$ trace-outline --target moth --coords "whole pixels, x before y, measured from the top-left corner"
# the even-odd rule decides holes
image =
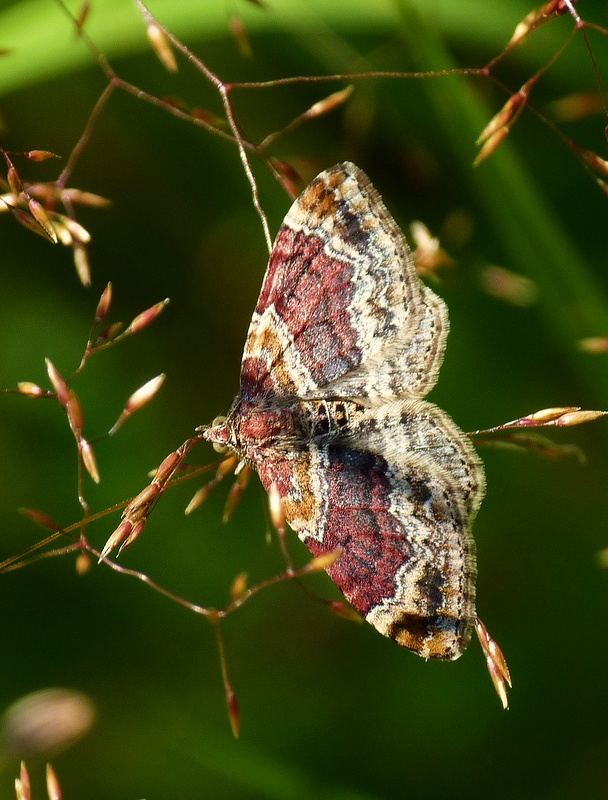
[[[476,561],[471,526],[485,491],[484,469],[469,440],[444,411],[423,399],[435,384],[444,354],[449,325],[446,304],[418,278],[406,240],[364,172],[345,161],[319,174],[292,205],[276,237],[244,348],[239,393],[226,418],[204,429],[203,438],[232,451],[255,468],[266,490],[279,495],[287,522],[316,557],[341,547],[341,555],[326,571],[355,609],[378,631],[425,658],[452,660],[463,654],[476,623],[475,598]]]

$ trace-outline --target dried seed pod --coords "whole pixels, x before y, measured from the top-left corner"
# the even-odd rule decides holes
[[[57,159],[61,158],[56,154],[46,150],[41,150],[35,149],[26,152],[25,155],[29,160],[36,162],[41,162],[52,158]]]
[[[306,118],[311,119],[329,113],[347,101],[354,91],[354,85],[349,85],[343,89],[335,92],[329,95],[323,99],[314,103],[304,114]]]
[[[66,410],[71,429],[76,436],[80,436],[84,426],[84,413],[79,399],[76,393],[72,390],[70,390],[70,395],[66,404]]]
[[[290,197],[295,200],[300,193],[303,182],[301,177],[292,165],[282,160],[272,157],[271,160],[273,166],[279,174],[281,183],[284,188]]]
[[[12,193],[17,198],[23,190],[22,184],[16,168],[10,163],[7,173],[7,180]]]
[[[103,320],[109,311],[112,300],[112,283],[108,282],[100,297],[95,314],[95,322],[96,324]]]
[[[161,387],[164,382],[166,375],[163,373],[150,380],[136,390],[129,398],[119,418],[109,431],[112,436],[132,414],[139,410],[151,400]]]
[[[111,205],[112,201],[102,196],[92,193],[73,188],[66,188],[61,193],[61,200],[88,206],[104,208]]]
[[[127,539],[131,533],[134,525],[128,520],[122,520],[107,540],[100,553],[99,562],[103,561],[114,549],[122,545]]]
[[[184,511],[185,514],[188,515],[195,511],[198,507],[204,503],[211,493],[215,485],[216,484],[212,481],[197,490],[189,502]]]
[[[489,138],[497,131],[511,122],[511,119],[515,111],[520,109],[527,96],[521,90],[511,96],[500,110],[495,114],[477,139],[476,144],[480,145]]]
[[[62,529],[50,516],[45,513],[35,509],[25,508],[20,508],[19,512],[30,519],[37,524],[48,530],[56,532]]]
[[[534,304],[538,297],[538,288],[535,282],[525,276],[517,274],[500,266],[487,265],[481,273],[481,284],[484,290],[490,295],[518,307],[528,307]]]
[[[83,575],[89,572],[91,568],[92,564],[91,559],[89,553],[81,551],[78,555],[76,559],[75,567],[78,575]]]
[[[28,772],[24,761],[21,761],[20,770],[20,776],[15,781],[16,800],[31,800],[31,784]]]
[[[603,353],[608,352],[608,337],[604,336],[598,337],[590,337],[580,340],[578,344],[579,348],[585,352],[592,353]]]
[[[473,162],[473,166],[477,166],[495,152],[505,139],[509,132],[509,127],[503,126],[490,135],[485,141],[480,151]]]
[[[62,800],[62,791],[58,779],[54,770],[50,763],[47,763],[46,768],[46,784],[48,800]]]
[[[125,518],[134,517],[143,511],[147,511],[152,504],[158,497],[161,491],[160,487],[155,483],[150,483],[126,506],[124,513]]]
[[[507,684],[510,688],[512,685],[510,674],[507,664],[501,649],[489,634],[485,626],[477,616],[475,622],[475,629],[484,653],[488,670],[496,691],[500,698],[504,709],[508,709]]]
[[[91,236],[89,232],[72,217],[61,215],[61,220],[70,232],[74,240],[75,240],[83,244],[88,244],[91,240]]]
[[[73,258],[75,267],[79,278],[83,286],[88,287],[91,283],[91,279],[90,266],[87,252],[85,248],[81,243],[74,241],[73,244]]]
[[[71,393],[67,384],[59,372],[50,360],[46,357],[45,361],[48,375],[52,385],[57,395],[57,400],[64,406],[66,407],[71,397]]]
[[[153,49],[159,59],[168,71],[172,72],[176,72],[178,68],[174,53],[170,42],[163,30],[156,23],[152,22],[147,25],[146,30],[148,38]]]
[[[226,524],[231,517],[242,495],[246,488],[252,473],[252,468],[248,465],[244,465],[238,473],[237,477],[230,490],[227,498],[222,521]]]
[[[166,483],[172,476],[176,468],[181,461],[182,456],[176,450],[166,457],[156,471],[154,477],[154,482],[164,486]]]
[[[193,107],[190,111],[190,115],[195,119],[200,121],[213,128],[221,130],[225,129],[227,126],[227,121],[223,118],[207,110],[200,107]]]
[[[137,315],[131,322],[125,330],[123,334],[124,335],[132,334],[140,331],[153,322],[162,312],[169,302],[169,298],[166,299],[155,304]]]
[[[577,407],[553,407],[549,408],[543,409],[521,418],[522,422],[528,421],[537,422],[542,424],[546,424],[550,422],[555,422],[558,418],[564,414],[579,410]]]
[[[336,548],[328,552],[314,558],[306,565],[306,571],[312,572],[325,570],[334,564],[340,557],[343,551],[343,547],[336,547]]]
[[[331,611],[341,618],[354,622],[361,623],[364,621],[362,616],[350,605],[341,601],[329,601],[327,605]]]
[[[129,398],[125,407],[125,411],[131,414],[136,412],[149,402],[155,395],[164,383],[166,375],[162,373],[148,381],[135,391]]]
[[[576,150],[588,166],[597,174],[603,178],[608,178],[608,160],[603,159],[591,151],[576,146]]]
[[[85,468],[95,483],[100,483],[100,475],[98,469],[94,452],[89,442],[82,437],[79,442],[79,447]]]
[[[18,383],[18,389],[20,393],[32,397],[39,397],[46,396],[48,393],[36,384],[32,382],[28,381],[22,381]]]
[[[228,686],[226,690],[226,698],[230,724],[233,736],[237,739],[239,738],[240,718],[240,713],[238,699],[232,688]]]
[[[36,220],[28,213],[19,208],[9,205],[9,209],[15,219],[24,227],[42,237],[48,242],[49,238],[44,230]]]
[[[230,597],[233,602],[240,599],[243,596],[247,589],[247,582],[248,576],[246,572],[241,572],[233,580],[230,590]]]
[[[46,235],[53,243],[57,243],[58,239],[54,226],[45,209],[37,200],[30,198],[28,202],[28,206],[31,213],[34,218],[42,228]]]
[[[581,424],[598,419],[599,418],[606,415],[608,412],[595,410],[579,410],[565,413],[556,420],[556,424],[560,426],[571,426]]]
[[[273,525],[280,534],[284,534],[286,530],[286,522],[284,508],[282,500],[277,486],[273,482],[268,493],[270,517]]]
[[[253,57],[253,52],[248,34],[244,24],[241,18],[235,15],[230,17],[229,26],[232,34],[237,44],[240,55],[250,59]]]

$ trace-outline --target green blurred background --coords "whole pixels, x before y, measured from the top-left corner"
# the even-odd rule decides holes
[[[55,685],[87,693],[97,708],[97,721],[86,738],[53,760],[67,798],[332,798],[603,798],[608,796],[608,574],[596,557],[607,545],[608,422],[600,422],[555,432],[552,439],[584,448],[587,464],[484,448],[489,490],[476,523],[479,614],[505,652],[514,681],[509,712],[501,711],[476,640],[456,664],[425,663],[365,626],[345,623],[289,583],[264,592],[224,624],[230,674],[242,708],[241,740],[231,738],[212,628],[207,623],[136,582],[99,567],[78,578],[72,557],[48,560],[0,577],[0,709],[31,691]],[[109,279],[116,293],[111,319],[128,319],[168,295],[170,306],[149,330],[94,358],[74,386],[82,398],[90,438],[110,428],[132,390],[163,370],[169,379],[156,400],[97,449],[102,484],[85,484],[92,511],[103,509],[140,491],[150,470],[200,425],[225,411],[237,390],[240,354],[267,260],[264,242],[235,146],[119,92],[105,109],[70,183],[113,199],[111,209],[78,212],[91,233],[92,289],[84,290],[76,279],[69,251],[32,236],[6,214],[0,217],[0,388],[28,379],[46,386],[45,355],[66,375],[78,365],[98,297]],[[368,173],[402,228],[421,218],[456,259],[435,284],[450,308],[452,330],[439,385],[432,396],[466,430],[490,426],[551,405],[608,408],[608,356],[581,353],[578,338],[608,334],[607,199],[558,136],[526,111],[502,149],[474,171],[474,140],[506,98],[485,79],[438,78],[359,81],[348,105],[278,140],[271,153],[296,165],[306,179],[341,159],[352,159]],[[241,0],[158,0],[151,9],[226,81],[378,69],[419,71],[484,64],[498,54],[531,6],[524,1],[436,0],[365,2],[269,0],[265,11]],[[106,82],[59,6],[50,0],[0,2],[0,73],[1,144],[9,150],[47,149],[67,158]],[[263,493],[253,481],[230,525],[220,524],[226,486],[188,519],[181,513],[198,483],[174,488],[157,508],[145,534],[120,560],[192,600],[221,607],[236,573],[247,571],[253,583],[282,569],[277,543],[267,544]],[[15,511],[20,505],[40,508],[65,525],[79,519],[74,446],[65,417],[57,405],[6,394],[0,398],[0,559],[19,551],[44,534]],[[146,45],[144,26],[129,0],[93,0],[88,32],[122,77],[158,96],[174,96],[221,114],[218,95],[182,58],[178,75],[167,74]],[[235,92],[235,108],[246,134],[257,141],[344,83]],[[591,62],[580,35],[534,89],[533,102],[543,111],[563,95],[596,89]],[[573,28],[568,15],[542,28],[496,69],[513,91],[542,66]],[[518,308],[484,292],[481,275],[493,263],[536,281],[538,301]],[[580,145],[606,155],[605,120],[600,114],[562,126]],[[290,202],[255,159],[262,201],[274,234]],[[227,24],[236,13],[249,30],[254,59],[241,56]],[[19,759],[5,755],[0,766],[0,799],[11,798]],[[608,75],[608,39],[589,32],[600,75]],[[54,179],[57,163],[19,165],[25,178]],[[42,797],[44,755],[28,757],[36,798]],[[607,26],[606,7],[580,0],[582,18]],[[89,529],[97,546],[105,541],[117,518],[109,517]],[[309,586],[326,597],[339,596],[325,576],[315,576]],[[308,555],[293,536],[290,546],[300,564]],[[213,460],[203,446],[194,458]]]

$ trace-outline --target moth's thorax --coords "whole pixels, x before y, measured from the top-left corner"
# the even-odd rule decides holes
[[[297,409],[294,405],[280,406],[269,403],[261,404],[242,402],[237,404],[234,414],[228,419],[228,423],[232,428],[236,447],[245,457],[255,461],[259,460],[259,455],[267,451],[276,449],[284,440],[293,441],[299,437]]]
[[[346,400],[301,400],[295,398],[291,401],[277,398],[266,399],[263,403],[241,399],[237,401],[226,422],[227,436],[226,445],[245,458],[255,463],[278,451],[295,452],[310,445],[311,441],[323,439],[327,440],[345,434],[350,424],[363,409],[357,402]]]

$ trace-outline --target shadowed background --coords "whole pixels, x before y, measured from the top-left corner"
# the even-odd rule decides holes
[[[608,422],[553,432],[553,440],[583,447],[588,463],[483,448],[489,490],[476,522],[479,614],[504,650],[514,681],[509,712],[500,710],[477,642],[454,664],[426,663],[364,626],[334,617],[292,583],[266,590],[223,625],[231,679],[241,705],[241,740],[231,738],[212,627],[137,582],[98,567],[78,578],[71,555],[0,576],[0,709],[34,690],[60,685],[83,692],[96,704],[97,720],[87,737],[53,760],[67,798],[327,798],[345,800],[400,797],[605,798],[608,785],[607,701],[608,576],[596,556],[608,543],[606,486]],[[91,439],[113,425],[131,391],[161,371],[169,377],[159,396],[116,435],[96,446],[102,484],[85,483],[93,512],[138,493],[153,468],[201,424],[226,411],[237,390],[241,351],[268,255],[235,146],[118,92],[99,121],[70,183],[112,199],[111,209],[79,211],[79,219],[91,232],[92,288],[85,291],[77,281],[68,250],[27,233],[6,214],[0,216],[0,388],[28,379],[46,387],[45,355],[67,376],[79,363],[99,295],[109,279],[115,287],[111,320],[125,320],[168,295],[172,302],[152,327],[93,359],[74,385],[82,400]],[[293,163],[307,180],[335,162],[349,158],[366,171],[404,231],[413,218],[423,220],[455,259],[432,285],[448,303],[452,328],[444,367],[432,397],[465,431],[494,425],[544,407],[567,405],[608,409],[608,356],[584,354],[577,346],[579,338],[608,334],[605,197],[557,135],[525,111],[501,150],[473,171],[477,134],[508,97],[479,77],[359,81],[348,104],[278,140],[271,153]],[[484,64],[498,54],[531,6],[517,2],[275,3],[263,10],[245,2],[159,1],[151,9],[226,80],[266,80],[282,76],[371,70],[431,70]],[[0,81],[4,149],[47,149],[67,158],[105,85],[104,77],[57,4],[46,2],[5,2],[0,10]],[[177,593],[208,606],[224,606],[234,575],[245,570],[252,584],[283,569],[276,542],[266,543],[265,497],[254,479],[229,525],[220,524],[227,484],[190,518],[182,512],[199,483],[184,484],[165,495],[140,540],[120,558]],[[0,560],[32,544],[44,533],[16,513],[20,506],[39,508],[66,525],[79,519],[75,449],[65,416],[57,404],[4,394],[0,400]],[[122,77],[160,97],[173,96],[221,115],[219,97],[182,58],[178,75],[167,74],[146,45],[144,25],[128,0],[94,1],[87,30]],[[234,107],[246,133],[256,142],[344,84],[337,82],[234,93]],[[532,100],[544,112],[557,97],[596,88],[590,59],[579,37],[539,82]],[[538,70],[561,44],[574,24],[568,15],[541,29],[496,69],[513,91]],[[488,264],[497,264],[536,282],[536,303],[520,307],[488,295],[482,279]],[[263,204],[274,235],[291,201],[254,159]],[[562,127],[578,143],[605,156],[604,120],[599,114]],[[242,17],[250,33],[254,59],[244,58],[227,29],[231,13]],[[12,797],[19,758],[6,752],[0,763],[0,800]],[[58,162],[19,163],[24,178],[55,178]],[[42,797],[44,755],[28,757],[36,798]],[[590,32],[598,69],[606,76],[608,39]],[[99,547],[117,523],[114,515],[90,527],[89,536]],[[580,0],[580,16],[606,26],[606,11]],[[340,596],[322,574],[306,584],[324,597]],[[298,564],[309,557],[294,535],[289,544]],[[215,455],[202,444],[193,459],[210,462]]]

